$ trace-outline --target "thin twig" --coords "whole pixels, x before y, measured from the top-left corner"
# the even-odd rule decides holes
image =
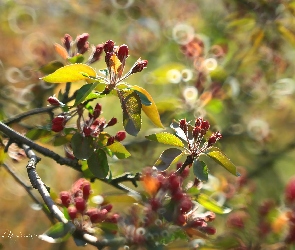
[[[23,144],[28,146],[32,149],[35,150],[43,155],[51,158],[61,165],[66,165],[71,167],[79,171],[81,171],[81,166],[79,165],[77,160],[73,160],[71,159],[65,158],[54,152],[48,149],[37,144],[31,140],[12,129],[6,125],[4,123],[0,122],[0,131],[1,131],[5,134],[11,139],[15,142],[19,144]]]
[[[23,150],[24,149],[29,160],[27,167],[27,172],[31,183],[33,187],[33,188],[37,189],[42,197],[43,200],[47,206],[49,210],[54,216],[59,221],[65,224],[69,223],[68,222],[63,213],[60,211],[51,198],[46,186],[41,179],[37,173],[36,169],[36,165],[39,161],[40,160],[30,148],[26,145],[22,145]]]
[[[32,192],[32,187],[27,185],[17,174],[12,168],[7,165],[8,164],[3,163],[4,168],[7,170],[17,183],[19,183],[26,191],[35,203],[42,207],[43,212],[44,212],[52,224],[54,224],[54,220],[52,216],[48,211]]]
[[[50,107],[37,108],[20,114],[6,120],[7,121],[2,122],[7,125],[10,125],[14,123],[17,123],[26,118],[33,115],[44,113],[49,113],[53,111],[54,109],[59,108],[56,106],[48,106]]]

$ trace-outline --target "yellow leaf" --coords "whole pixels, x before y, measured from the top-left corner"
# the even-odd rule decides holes
[[[110,66],[113,70],[114,72],[119,73],[117,72],[121,71],[122,67],[122,64],[118,58],[115,54],[113,54],[110,59]]]
[[[48,75],[42,78],[45,81],[51,83],[76,82],[75,81],[81,80],[88,79],[87,75],[89,76],[96,77],[96,73],[94,69],[91,67],[85,64],[72,64],[60,68],[51,74]]]
[[[159,113],[154,101],[151,95],[143,88],[135,85],[136,86],[132,86],[132,89],[136,90],[145,95],[151,103],[151,105],[147,106],[142,104],[142,109],[144,112],[155,125],[159,127],[164,128],[163,124],[161,122]]]
[[[54,46],[55,51],[64,59],[67,59],[68,57],[68,53],[64,47],[59,44],[55,43]]]

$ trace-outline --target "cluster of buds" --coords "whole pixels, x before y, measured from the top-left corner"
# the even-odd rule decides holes
[[[187,233],[188,238],[193,235],[198,236],[212,235],[216,233],[216,229],[207,224],[215,219],[215,213],[209,212],[200,214],[196,212],[197,205],[182,187],[184,180],[188,177],[189,171],[187,167],[180,175],[173,172],[169,173],[165,172],[159,172],[153,168],[146,168],[143,172],[142,180],[147,194],[144,207],[136,204],[130,207],[129,211],[126,215],[120,222],[119,227],[119,231],[127,240],[127,245],[140,245],[140,248],[149,249],[155,249],[157,240],[164,240],[173,238],[173,233],[180,229]],[[182,164],[178,164],[178,168]]]
[[[139,58],[128,72],[123,76],[126,60],[129,56],[129,51],[128,46],[124,44],[119,46],[115,46],[115,42],[111,41],[113,40],[109,40],[103,44],[103,49],[105,53],[105,62],[107,66],[109,74],[109,79],[105,79],[108,84],[109,84],[107,90],[106,88],[105,93],[107,93],[115,87],[118,83],[122,81],[128,77],[132,74],[139,72],[141,72],[147,66],[148,62],[147,60],[142,60]]]
[[[52,124],[51,129],[55,132],[60,132],[64,129],[66,124],[69,119],[73,117],[72,113],[73,114],[78,114],[79,116],[78,120],[79,128],[80,132],[86,137],[91,136],[96,137],[107,127],[113,126],[117,123],[117,119],[115,117],[111,118],[108,122],[103,118],[99,118],[102,108],[98,102],[91,112],[88,113],[88,119],[82,119],[84,107],[83,105],[79,105],[76,110],[66,113],[62,113],[60,114],[52,120]],[[56,97],[53,96],[48,98],[48,102],[52,105],[58,105],[59,101]],[[118,132],[120,135],[116,136],[116,140],[121,141],[125,138]]]
[[[111,145],[112,144],[116,141],[120,142],[124,140],[126,137],[126,132],[124,131],[118,131],[115,136],[112,136],[108,138],[107,145]]]
[[[68,34],[65,34],[62,40],[62,43],[64,47],[68,53],[69,57],[72,57],[78,54],[83,54],[88,51],[90,46],[88,41],[89,35],[88,33],[84,33],[82,34],[77,36],[75,40],[73,41],[72,37]]]
[[[197,207],[197,203],[193,200],[191,196],[187,194],[185,190],[182,186],[184,181],[189,175],[189,168],[187,167],[179,175],[174,172],[168,173],[167,171],[163,172],[159,172],[152,168],[146,169],[143,175],[143,180],[146,189],[150,195],[147,206],[152,211],[158,214],[159,218],[162,218],[169,222],[176,224],[185,229],[193,228],[207,234],[215,234],[215,229],[207,225],[207,222],[214,220],[216,214],[212,213],[198,214],[196,211]],[[177,168],[181,168],[181,164],[177,164]]]
[[[213,133],[203,145],[204,146],[200,147],[204,137],[209,130],[210,126],[209,122],[200,117],[195,120],[195,122],[194,127],[187,122],[186,119],[181,119],[179,122],[179,127],[183,132],[185,136],[186,137],[182,139],[184,139],[188,142],[188,146],[192,156],[196,157],[213,146],[216,142],[222,138],[222,134],[218,131]]]
[[[89,136],[96,137],[106,128],[114,125],[117,123],[117,119],[115,117],[111,118],[108,122],[103,118],[99,118],[99,117],[101,114],[102,107],[101,106],[99,103],[97,103],[93,110],[94,111],[90,113],[89,111],[88,115],[88,119],[84,121],[83,126],[82,124],[81,130],[84,136],[87,137]],[[81,115],[82,116],[82,112],[79,112]],[[80,119],[83,120],[85,119]]]
[[[91,192],[91,187],[90,182],[83,178],[81,178],[74,183],[72,187],[69,191],[64,191],[60,192],[59,196],[61,205],[67,208],[70,219],[77,225],[80,229],[89,231],[93,226],[93,224],[102,222],[117,223],[119,218],[119,215],[115,213],[110,213],[112,209],[112,204],[105,204],[98,207],[88,207],[87,203],[90,195],[92,191]]]

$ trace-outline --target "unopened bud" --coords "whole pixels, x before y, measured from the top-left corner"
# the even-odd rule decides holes
[[[76,44],[78,51],[78,53],[83,54],[89,49],[89,42],[87,41],[89,37],[89,34],[88,33],[84,33],[82,34],[78,36],[77,36],[76,40]]]
[[[117,122],[117,118],[113,117],[107,124],[107,126],[112,126],[116,124]]]
[[[138,59],[136,63],[133,66],[131,70],[131,74],[135,73],[140,72],[145,68],[147,67],[148,62],[149,61],[145,60]]]
[[[99,60],[101,55],[103,51],[104,45],[102,44],[98,44],[94,49],[94,51],[90,59],[89,60],[90,63],[93,63]]]
[[[48,104],[51,104],[53,106],[64,106],[64,104],[58,100],[55,96],[55,95],[51,96],[46,100],[50,103]]]
[[[123,141],[126,137],[126,132],[124,131],[118,131],[116,135],[115,134],[115,139],[118,141]]]
[[[66,121],[66,117],[62,115],[60,115],[56,117],[52,120],[52,124],[51,128],[53,130],[51,131],[58,132],[62,131],[65,125]]]
[[[64,38],[63,38],[62,42],[67,51],[69,52],[71,47],[72,38],[69,34],[65,34]]]
[[[118,57],[118,58],[121,62],[122,64],[125,61],[128,56],[129,52],[128,50],[128,46],[124,44],[120,46],[117,53]]]
[[[105,41],[104,48],[105,53],[109,52],[113,52],[114,47],[115,43],[111,40],[108,40],[106,43]]]

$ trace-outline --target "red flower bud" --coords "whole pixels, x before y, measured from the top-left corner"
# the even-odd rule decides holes
[[[208,131],[210,127],[210,125],[208,121],[203,121],[201,125],[201,129],[202,129],[206,131]]]
[[[190,223],[190,227],[206,227],[207,225],[207,224],[203,219],[199,218],[198,217],[195,221],[191,221]]]
[[[133,66],[131,70],[131,74],[135,73],[140,72],[145,68],[147,67],[148,62],[149,61],[145,60],[138,59],[136,63]]]
[[[69,51],[71,47],[72,38],[69,34],[65,34],[64,38],[63,38],[62,42],[67,51],[69,52]]]
[[[109,212],[112,210],[113,206],[112,204],[107,204],[103,206],[102,209],[105,209]]]
[[[96,208],[91,208],[87,210],[86,213],[89,217],[92,223],[98,223],[104,221],[106,218],[108,211],[105,209],[100,210]]]
[[[188,212],[193,208],[193,204],[190,198],[188,197],[184,197],[180,202],[180,203],[179,207],[182,214],[184,214]]]
[[[179,122],[179,126],[186,134],[187,130],[187,124],[186,119],[181,119]]]
[[[114,224],[118,223],[120,216],[119,214],[115,214],[111,215],[111,217],[107,218],[106,217],[106,221],[112,223],[116,223]]]
[[[89,182],[88,181],[84,183],[83,186],[82,190],[83,192],[83,197],[86,201],[88,199],[90,194],[91,194],[91,186]]]
[[[95,48],[93,53],[90,59],[89,60],[90,63],[93,63],[99,60],[101,55],[103,51],[104,45],[102,44],[98,44]]]
[[[84,33],[82,34],[78,36],[77,36],[76,40],[76,44],[78,51],[78,53],[82,54],[86,52],[89,48],[89,42],[87,41],[89,37],[89,34],[88,33]]]
[[[107,128],[108,126],[112,126],[116,124],[117,122],[117,118],[113,117],[107,124]]]
[[[176,224],[180,225],[181,226],[185,224],[186,222],[186,218],[184,214],[179,214],[176,219]]]
[[[63,205],[66,207],[68,207],[70,203],[70,196],[71,196],[69,192],[67,191],[63,191],[61,192],[60,192],[59,196]]]
[[[56,117],[52,120],[52,128],[51,126],[52,131],[57,132],[58,132],[62,131],[65,125],[66,121],[66,117],[62,115],[60,115]]]
[[[124,62],[128,56],[129,51],[128,50],[128,46],[124,44],[120,46],[117,53],[118,57],[118,59],[122,62],[120,63],[124,63]]]
[[[292,177],[287,184],[285,190],[285,198],[288,203],[294,203],[295,201],[295,177]]]
[[[69,208],[68,206],[68,212],[69,216],[73,221],[77,216],[77,211],[76,207],[72,206],[70,206]]]
[[[115,43],[111,40],[107,40],[109,41],[105,42],[104,47],[103,46],[105,53],[109,52],[113,52],[114,47]]]
[[[65,105],[61,102],[53,95],[54,96],[50,96],[47,100],[52,106],[63,106]]]
[[[115,142],[115,138],[113,137],[109,137],[107,142],[107,146],[108,146],[114,143]]]
[[[74,200],[75,204],[75,208],[76,207],[78,211],[83,212],[86,208],[86,201],[81,197],[76,197]]]
[[[99,103],[97,103],[94,109],[93,114],[93,118],[95,119],[99,117],[101,113],[102,107]]]
[[[126,137],[126,132],[124,131],[118,131],[116,135],[115,134],[115,139],[118,141],[123,141]]]
[[[92,130],[90,127],[86,126],[83,127],[83,132],[85,136],[86,137],[91,136]]]
[[[216,141],[217,141],[222,138],[222,136],[220,132],[218,131],[214,133],[213,133],[208,140],[208,147],[209,147],[216,143]]]
[[[203,118],[200,117],[196,119],[195,122],[195,127],[200,127],[203,122]]]
[[[203,227],[199,228],[199,230],[209,235],[214,235],[216,233],[216,229],[213,227],[212,227],[206,226],[208,227]]]

